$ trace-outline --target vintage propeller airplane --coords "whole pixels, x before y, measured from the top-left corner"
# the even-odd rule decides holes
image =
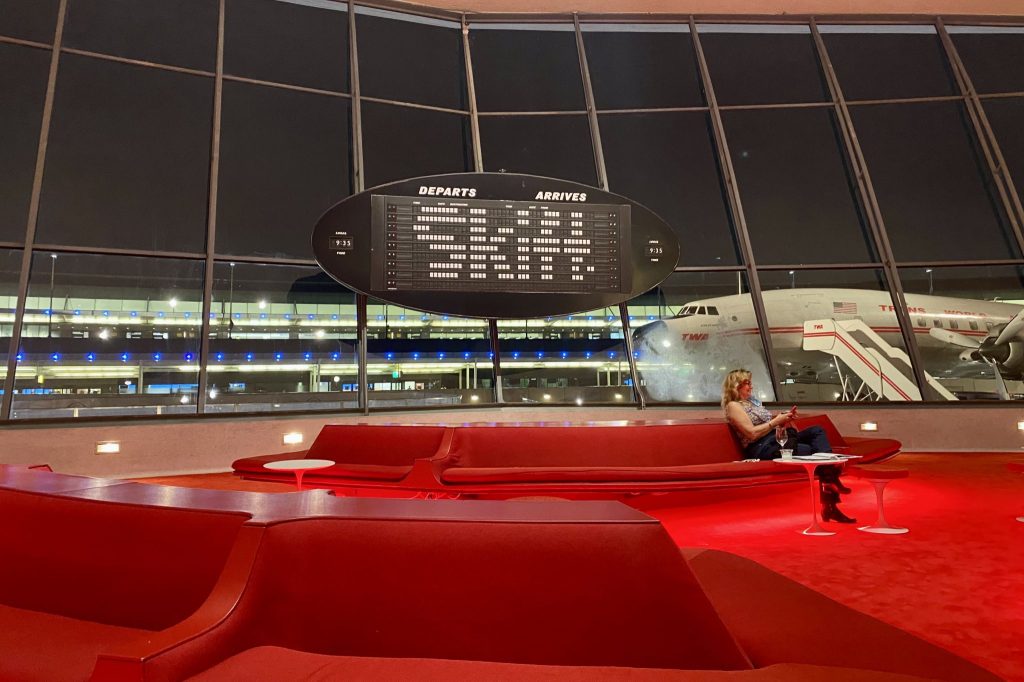
[[[850,331],[848,347],[855,352],[853,366],[859,356],[877,375],[876,351],[864,351],[854,336],[869,344],[869,337],[881,339],[875,346],[889,346],[890,356],[904,346],[891,298],[887,292],[852,289],[773,289],[762,292],[775,354],[780,362],[799,353],[801,363],[807,364],[807,350],[821,350],[811,340],[837,327]],[[1009,396],[1005,380],[1024,380],[1024,306],[1019,304],[907,293],[907,308],[919,348],[930,358],[957,350],[960,362],[979,362],[991,367],[997,393],[1006,400]],[[635,347],[643,361],[689,358],[712,365],[751,364],[751,357],[760,355],[760,338],[749,293],[693,301],[682,306],[676,316],[647,324],[634,330]],[[953,357],[926,362],[929,367],[949,367]],[[824,355],[822,361],[835,361]],[[955,397],[939,389],[944,396]]]

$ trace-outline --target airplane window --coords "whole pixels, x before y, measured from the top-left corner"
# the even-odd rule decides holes
[[[719,313],[716,306],[708,306],[707,309],[707,313],[710,315],[719,315]]]
[[[941,328],[942,326],[941,320],[937,319],[933,319],[933,326],[937,328]]]
[[[969,322],[969,326],[971,330],[973,330],[977,331],[979,328],[978,322],[972,320],[970,321]]]
[[[696,314],[705,314],[707,309],[703,306],[699,306],[696,310]]]
[[[958,323],[956,320],[950,320],[950,328],[953,329],[957,329],[959,328]]]
[[[921,327],[922,327],[926,326],[924,320],[921,318],[917,318],[915,322],[916,326]]]

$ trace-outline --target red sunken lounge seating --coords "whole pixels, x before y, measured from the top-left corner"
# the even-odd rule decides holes
[[[360,425],[324,426],[308,450],[247,458],[234,463],[235,470],[246,472],[246,478],[264,478],[268,480],[292,480],[290,472],[275,472],[265,469],[263,465],[269,462],[291,459],[325,459],[335,461],[337,465],[317,472],[317,477],[308,472],[305,477],[311,481],[325,477],[364,481],[400,481],[408,476],[416,460],[433,457],[439,452],[448,429],[442,426]]]
[[[78,492],[121,483],[0,466],[0,544],[4,554],[0,566],[0,680],[87,680],[99,652],[182,622],[204,602],[216,582],[248,514],[107,503],[79,498]]]
[[[835,603],[753,563],[725,553],[699,554],[693,560],[697,576],[658,521],[616,502],[545,503],[334,498],[323,491],[276,495],[188,489],[93,479],[0,467],[0,514],[4,520],[5,577],[0,608],[5,627],[0,644],[0,679],[85,680],[111,681],[230,680],[389,679],[459,677],[478,679],[665,679],[838,680],[935,678],[962,681],[999,679],[951,653]],[[848,637],[841,643],[821,634],[819,646],[793,646],[826,624]],[[893,642],[899,651],[890,655],[874,644]],[[709,568],[708,556],[726,563]]]
[[[769,462],[742,462],[744,455],[727,424],[717,421],[632,422],[624,424],[488,424],[453,426],[383,426],[359,424],[325,426],[308,452],[240,459],[232,464],[237,474],[250,479],[290,481],[290,474],[263,469],[267,461],[303,457],[333,460],[337,465],[307,473],[306,480],[311,486],[383,488],[468,494],[606,493],[653,492],[802,480],[804,473]],[[898,440],[842,437],[826,415],[801,418],[796,427],[823,426],[835,450],[861,456],[859,464],[884,460],[900,452]],[[374,468],[382,469],[371,474],[365,471]]]

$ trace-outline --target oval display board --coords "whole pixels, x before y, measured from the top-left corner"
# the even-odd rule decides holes
[[[529,318],[569,314],[616,305],[654,288],[672,272],[679,258],[679,244],[669,226],[650,210],[626,198],[575,182],[529,175],[497,173],[470,173],[420,177],[380,186],[350,197],[329,209],[318,222],[312,236],[313,253],[322,269],[343,285],[389,303],[430,312],[482,318]]]

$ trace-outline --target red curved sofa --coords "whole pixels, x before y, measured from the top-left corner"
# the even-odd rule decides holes
[[[308,451],[239,459],[232,464],[234,471],[246,479],[292,481],[292,474],[264,469],[266,462],[283,459],[312,458],[336,461],[335,466],[306,473],[304,480],[312,486],[382,488],[464,495],[572,493],[609,494],[668,491],[803,480],[803,471],[766,461],[743,462],[744,454],[728,425],[719,420],[571,424],[561,423],[517,424],[465,424],[457,426],[436,426],[347,424],[325,426]],[[802,429],[815,424],[824,428],[836,451],[859,456],[858,464],[881,461],[899,453],[900,443],[892,439],[843,437],[826,415],[802,417],[795,426]]]
[[[618,502],[518,502],[334,498],[323,490],[278,495],[186,489],[0,468],[0,518],[4,519],[4,575],[0,607],[0,680],[166,681],[384,679],[471,677],[475,679],[784,680],[997,680],[991,673],[938,647],[836,603],[758,565],[727,553],[701,552],[687,560],[657,521]],[[779,596],[786,595],[787,629],[763,635],[758,628],[778,617]],[[844,639],[816,636],[814,647],[793,647],[825,622]]]
[[[0,670],[0,680],[38,681],[86,680],[96,662],[97,653],[171,627],[184,621],[204,603],[220,576],[248,514],[244,511],[177,508],[130,503],[112,504],[89,499],[89,495],[121,482],[0,466]]]

